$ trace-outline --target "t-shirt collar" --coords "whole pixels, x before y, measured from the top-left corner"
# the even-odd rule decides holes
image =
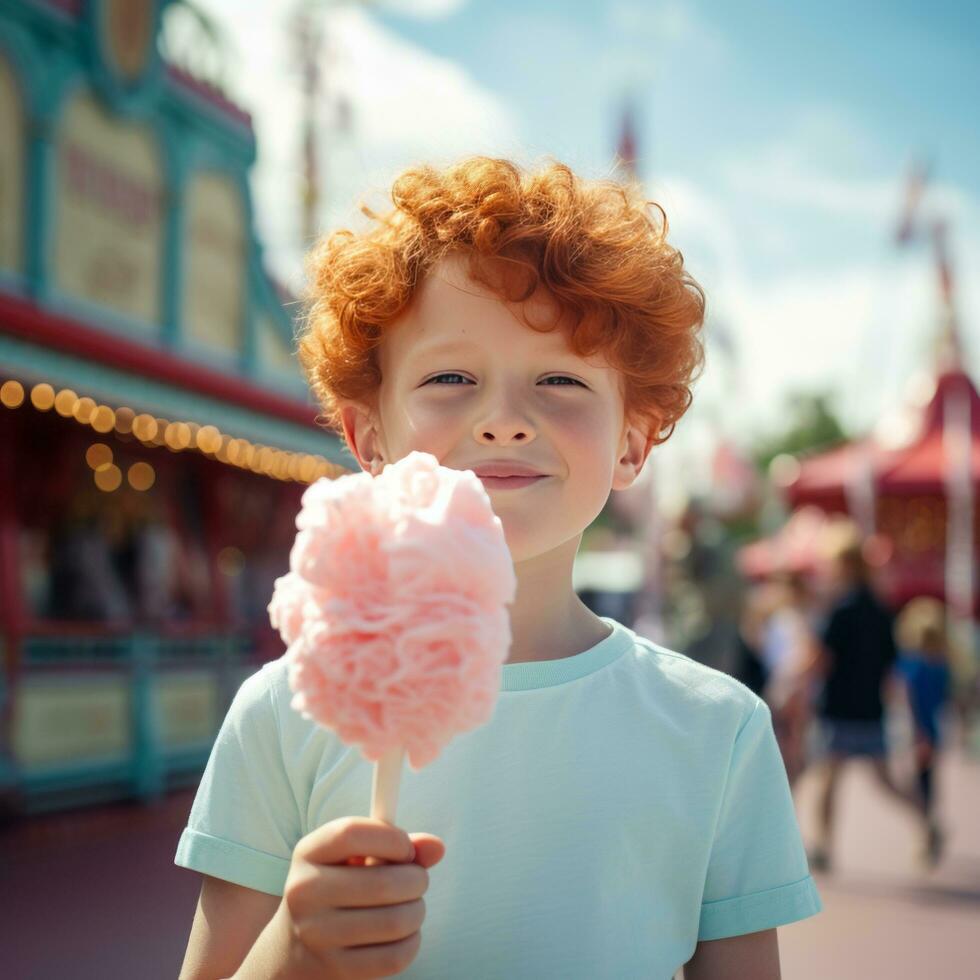
[[[632,646],[633,638],[628,629],[612,618],[600,616],[603,621],[612,627],[612,633],[590,648],[574,656],[544,661],[523,662],[504,664],[501,691],[522,691],[559,685],[590,674],[613,662]]]

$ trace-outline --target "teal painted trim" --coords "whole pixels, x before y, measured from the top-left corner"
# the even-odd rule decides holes
[[[254,378],[259,376],[257,356],[257,311],[255,305],[251,300],[251,291],[249,280],[249,274],[246,269],[246,298],[243,311],[244,324],[243,325],[242,346],[239,364],[242,373],[249,377]]]
[[[70,45],[76,42],[78,31],[77,17],[54,4],[29,0],[5,0],[13,17],[19,17],[27,29],[36,34],[42,40],[52,39],[62,44]]]
[[[76,789],[95,783],[105,783],[116,782],[127,783],[131,780],[132,763],[123,757],[100,763],[89,762],[73,766],[60,765],[42,768],[20,768],[18,778],[21,788],[28,793],[38,793]]]
[[[85,74],[84,65],[69,51],[62,49],[52,49],[44,54],[46,64],[40,83],[37,106],[38,116],[47,124],[55,124],[61,116],[62,109],[67,99],[79,87],[91,88],[90,80]]]
[[[241,356],[240,349],[235,351],[228,351],[210,347],[193,340],[184,340],[179,346],[178,353],[186,359],[201,364],[230,375],[236,375],[240,374]]]
[[[165,76],[156,110],[162,115],[170,116],[186,134],[188,138],[207,142],[222,149],[227,154],[235,159],[239,167],[246,170],[255,162],[256,148],[254,132],[243,124],[231,119],[220,109],[188,89],[175,79]]]
[[[88,323],[97,324],[99,328],[113,331],[125,339],[142,343],[152,347],[160,343],[161,325],[157,322],[135,318],[86,299],[62,292],[50,282],[46,290],[45,306],[55,313]]]
[[[182,312],[180,298],[183,293],[184,276],[181,258],[185,224],[185,199],[182,191],[185,167],[185,158],[179,133],[169,119],[164,119],[163,131],[168,134],[164,141],[168,156],[164,206],[165,215],[162,282],[162,320],[160,338],[165,348],[173,351],[178,347],[181,334]]]
[[[249,185],[246,192],[248,204],[248,221],[246,227],[246,253],[245,257],[246,295],[245,299],[246,305],[245,330],[241,364],[242,370],[248,377],[261,378],[262,370],[258,353],[258,322],[261,306],[257,296],[264,275],[256,262],[256,256],[262,251],[254,226],[254,208]]]
[[[186,420],[213,425],[234,436],[277,448],[320,455],[341,466],[352,468],[352,462],[336,435],[325,430],[305,427],[229,404],[212,397],[169,386],[151,379],[125,373],[94,362],[86,361],[0,334],[0,367],[14,375],[71,388],[81,394],[102,398],[117,406],[125,405],[137,411],[151,412],[172,420]],[[316,413],[311,407],[311,420]]]
[[[14,283],[18,292],[32,293],[40,273],[40,244],[42,240],[43,203],[40,189],[44,184],[45,165],[42,127],[38,120],[40,101],[39,93],[43,90],[44,67],[40,51],[29,33],[18,25],[10,21],[0,21],[0,56],[5,58],[11,69],[20,96],[23,119],[23,169],[21,195],[21,270],[3,270],[1,282],[8,284]]]
[[[159,711],[159,702],[155,694],[154,680],[159,659],[158,650],[158,637],[137,633],[132,636],[130,651],[132,670],[131,722],[133,737],[132,777],[136,796],[144,801],[159,799],[163,795],[165,772],[161,751],[162,726]]]
[[[310,393],[307,385],[299,373],[298,367],[296,374],[285,372],[259,365],[259,370],[254,379],[258,383],[265,388],[271,388],[288,397],[292,397],[300,401],[308,400]]]
[[[31,34],[15,21],[0,19],[0,54],[10,59],[15,78],[19,85],[25,116],[29,118],[37,114],[39,107],[39,95],[42,90],[45,67],[42,53]]]
[[[43,81],[37,119],[30,148],[32,176],[29,207],[31,215],[28,228],[29,263],[26,271],[31,294],[41,305],[49,302],[51,253],[53,247],[54,205],[57,197],[54,138],[66,88],[74,78],[79,77],[80,65],[60,51],[52,51],[48,57],[49,65]]]

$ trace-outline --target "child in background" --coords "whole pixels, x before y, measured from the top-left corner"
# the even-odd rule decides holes
[[[335,231],[311,257],[312,307],[298,353],[329,425],[341,432],[361,469],[373,473],[417,450],[481,477],[502,524],[519,585],[510,613],[512,641],[492,721],[457,738],[429,767],[402,777],[398,821],[416,833],[365,818],[373,769],[358,753],[292,710],[283,660],[268,663],[242,685],[219,732],[175,860],[205,876],[181,977],[403,977],[429,980],[668,979],[683,966],[685,980],[724,977],[779,978],[777,927],[820,912],[768,707],[741,683],[591,612],[573,590],[573,562],[583,534],[615,490],[633,484],[653,447],[665,441],[691,403],[691,385],[702,364],[703,293],[666,239],[666,221],[633,186],[581,179],[558,162],[528,173],[506,160],[476,157],[442,170],[421,166],[401,174],[392,187],[393,208],[363,232]]]
[[[764,626],[761,656],[767,672],[767,679],[762,695],[772,711],[774,728],[791,787],[795,784],[806,766],[806,736],[811,720],[811,680],[808,668],[813,660],[816,640],[810,621],[810,597],[808,583],[800,571],[783,571],[773,575],[770,586],[775,592],[775,606]]]
[[[950,696],[951,678],[948,650],[945,609],[943,603],[934,598],[922,596],[913,599],[903,607],[895,625],[899,649],[896,670],[904,681],[915,730],[914,750],[918,785],[926,817],[924,859],[931,865],[938,863],[942,853],[943,834],[935,818],[935,794],[934,771],[942,734],[942,714]]]

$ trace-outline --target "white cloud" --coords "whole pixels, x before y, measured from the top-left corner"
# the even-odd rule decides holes
[[[334,91],[343,93],[351,104],[352,126],[348,135],[324,131],[320,144],[325,187],[331,195],[322,219],[325,228],[360,220],[357,209],[361,199],[384,208],[393,176],[408,166],[423,162],[441,166],[464,155],[482,153],[521,159],[525,154],[517,136],[518,124],[510,110],[497,97],[474,82],[458,64],[425,52],[384,29],[361,10],[339,10],[330,20],[332,35],[342,53],[331,76]]]
[[[606,7],[608,24],[614,39],[597,51],[590,38],[586,42],[595,65],[593,74],[597,83],[632,90],[657,83],[670,76],[669,64],[682,61],[687,65],[712,65],[716,70],[727,63],[731,54],[729,42],[691,4],[673,0],[659,3],[639,2],[635,0],[618,0]]]
[[[499,99],[472,80],[458,64],[421,50],[384,28],[364,10],[351,7],[337,9],[325,17],[324,105],[320,119],[321,138],[318,144],[324,203],[323,227],[329,227],[355,216],[358,199],[386,190],[395,172],[422,160],[439,164],[467,153],[498,153],[519,158],[522,154],[514,115]],[[302,122],[302,83],[299,62],[284,6],[275,0],[261,0],[251,5],[249,18],[238,17],[233,0],[203,0],[203,5],[218,20],[235,55],[228,87],[252,114],[259,151],[253,178],[257,228],[269,263],[278,276],[297,289],[301,283],[304,248],[301,234]],[[407,0],[401,5],[422,17],[447,14],[461,5],[450,0],[429,0],[411,5]],[[346,135],[332,128],[337,98],[343,93],[351,106],[352,130]]]
[[[827,392],[846,426],[863,432],[902,397],[909,378],[924,364],[930,365],[939,312],[936,274],[931,249],[924,245],[903,250],[892,248],[865,253],[842,247],[838,253],[814,259],[807,250],[807,225],[788,221],[780,202],[753,198],[750,210],[758,228],[770,230],[799,261],[777,264],[758,261],[759,231],[747,234],[744,204],[725,182],[709,188],[685,177],[668,174],[647,190],[668,211],[672,242],[683,250],[686,265],[705,288],[708,299],[708,360],[688,419],[683,420],[673,441],[661,450],[665,460],[698,457],[693,447],[703,447],[706,424],[742,444],[784,425],[786,395],[796,391]],[[962,334],[969,366],[979,365],[976,324],[980,318],[980,282],[968,272],[980,265],[980,203],[960,188],[948,185],[935,188],[923,201],[923,214],[947,213],[954,216],[950,240]],[[860,211],[865,183],[813,170],[805,180],[833,185],[837,200],[854,201],[855,219],[869,221],[870,208]],[[729,363],[721,347],[710,343],[713,321],[733,335],[736,347],[735,365]],[[881,209],[890,220],[883,226],[882,239],[890,233],[895,208]]]
[[[649,58],[651,52],[659,56],[669,49],[681,46],[699,49],[703,55],[716,60],[729,54],[729,45],[725,38],[689,3],[672,0],[660,3],[642,3],[635,0],[618,0],[607,8],[610,25],[628,41],[635,50],[644,51]]]
[[[466,4],[467,0],[380,0],[379,5],[384,9],[400,14],[416,17],[422,19],[435,19],[448,16],[456,12]]]
[[[905,188],[912,159],[896,160],[870,136],[868,129],[838,106],[816,105],[799,109],[789,130],[772,142],[726,157],[719,165],[720,178],[734,191],[750,194],[775,205],[789,205],[878,223],[885,238],[893,232],[904,204]],[[939,179],[930,181],[924,205],[927,214],[964,215],[972,206],[970,198],[962,190]]]
[[[516,125],[510,111],[492,94],[478,86],[457,63],[425,52],[384,29],[360,10],[342,10],[331,18],[331,26],[345,55],[335,74],[335,83],[348,93],[354,103],[356,135],[364,153],[401,160],[443,158],[471,151],[511,150],[515,142]]]
[[[920,207],[921,240],[901,250],[892,239],[903,203],[905,174],[900,162],[884,177],[867,177],[884,153],[846,113],[828,105],[801,112],[791,130],[780,139],[722,163],[718,183],[709,190],[688,179],[664,175],[661,197],[689,265],[708,291],[709,315],[719,316],[737,340],[739,366],[735,391],[720,356],[710,357],[702,388],[702,404],[727,425],[754,431],[778,428],[786,394],[800,389],[838,393],[836,407],[846,424],[861,431],[898,399],[908,377],[930,359],[939,316],[937,274],[928,230],[938,216],[950,222],[950,253],[955,279],[955,294],[968,364],[977,365],[980,351],[972,341],[980,314],[980,284],[970,271],[980,265],[980,201],[958,186],[935,181],[928,185]]]

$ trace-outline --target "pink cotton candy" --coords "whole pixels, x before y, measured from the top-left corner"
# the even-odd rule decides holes
[[[334,730],[345,743],[358,745],[366,759],[373,762],[392,749],[403,748],[415,772],[435,759],[453,736],[490,721],[512,637],[505,604],[515,599],[516,579],[500,521],[482,484],[472,471],[443,468],[432,455],[415,451],[375,477],[365,473],[317,481],[304,492],[288,574],[276,580],[268,612],[285,643],[293,708],[308,718]]]

